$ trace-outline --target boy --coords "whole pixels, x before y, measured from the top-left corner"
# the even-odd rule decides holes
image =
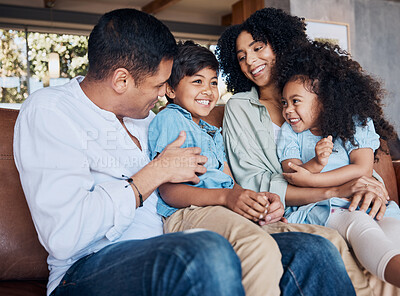
[[[160,112],[152,122],[149,128],[149,142],[150,158],[154,159],[165,147],[177,137],[183,129],[186,133],[187,137],[183,147],[200,147],[202,153],[208,160],[204,165],[207,169],[206,173],[199,176],[200,182],[196,184],[179,184],[174,185],[168,184],[159,188],[160,193],[163,198],[158,200],[157,209],[158,213],[164,217],[170,217],[178,208],[187,207],[191,205],[203,206],[218,205],[226,205],[228,196],[234,187],[242,189],[239,185],[235,184],[225,156],[221,130],[209,124],[201,119],[208,115],[215,106],[219,96],[218,89],[218,69],[219,65],[213,53],[207,49],[191,41],[178,44],[178,57],[174,63],[171,75],[167,83],[166,96],[169,103],[165,109]],[[247,218],[257,221],[265,217],[268,201],[264,194],[250,191],[246,194],[250,195],[246,202],[251,203],[250,198],[257,203],[253,212],[245,207],[241,208],[240,214],[244,213]],[[227,189],[222,191],[201,191],[201,198],[189,202],[187,196],[188,190],[192,190],[188,185],[199,188],[214,189]]]

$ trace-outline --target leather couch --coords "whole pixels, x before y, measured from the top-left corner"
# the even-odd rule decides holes
[[[46,260],[47,254],[39,242],[21,186],[18,173],[13,160],[13,136],[14,124],[18,114],[18,110],[0,109],[0,294],[9,296],[18,295],[30,296],[45,295],[48,272]],[[381,154],[380,160],[374,167],[382,176],[393,200],[398,201],[398,187],[400,183],[400,161],[393,161],[389,155]],[[221,126],[223,113],[223,106],[218,106],[207,119],[212,125]]]

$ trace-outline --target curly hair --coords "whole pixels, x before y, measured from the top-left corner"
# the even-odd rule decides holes
[[[343,142],[350,141],[354,146],[355,118],[365,127],[368,118],[372,119],[378,134],[385,140],[396,138],[396,134],[392,126],[384,117],[382,107],[382,102],[385,92],[380,83],[364,71],[358,62],[352,60],[348,54],[337,46],[327,43],[314,42],[303,44],[293,49],[276,63],[273,75],[281,92],[288,81],[301,81],[308,90],[316,94],[322,105],[322,109],[318,118],[323,137],[331,135],[335,138],[340,138]]]
[[[278,60],[284,55],[288,48],[291,48],[291,43],[308,42],[305,31],[306,25],[303,18],[288,15],[283,10],[272,8],[265,8],[255,12],[242,24],[232,26],[226,29],[219,39],[216,52],[217,57],[220,63],[220,69],[226,80],[228,91],[235,93],[249,90],[256,85],[245,77],[241,70],[237,59],[236,50],[236,39],[242,31],[248,32],[252,35],[254,40],[263,42],[270,45]]]

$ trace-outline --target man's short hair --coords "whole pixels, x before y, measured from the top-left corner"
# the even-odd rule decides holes
[[[175,39],[167,27],[154,17],[146,13],[133,9],[119,9],[107,13],[102,16],[99,21],[90,34],[88,48],[89,70],[88,76],[97,80],[102,80],[109,76],[112,72],[119,68],[126,68],[138,84],[145,78],[155,74],[162,59],[174,59],[177,49]]]

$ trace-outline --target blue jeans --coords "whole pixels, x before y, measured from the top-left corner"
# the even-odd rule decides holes
[[[65,295],[94,295],[98,296],[155,295],[244,295],[244,290],[241,281],[241,268],[239,260],[228,241],[218,234],[206,230],[192,233],[174,233],[143,240],[134,240],[121,242],[110,245],[95,253],[82,258],[71,266],[52,295],[56,296]]]
[[[344,296],[356,295],[352,284],[340,255],[335,246],[328,240],[320,236],[306,233],[294,232],[272,234],[279,247],[282,254],[282,263],[284,270],[280,283],[281,294],[286,296],[297,295],[315,296],[324,295],[335,296],[333,295]]]

